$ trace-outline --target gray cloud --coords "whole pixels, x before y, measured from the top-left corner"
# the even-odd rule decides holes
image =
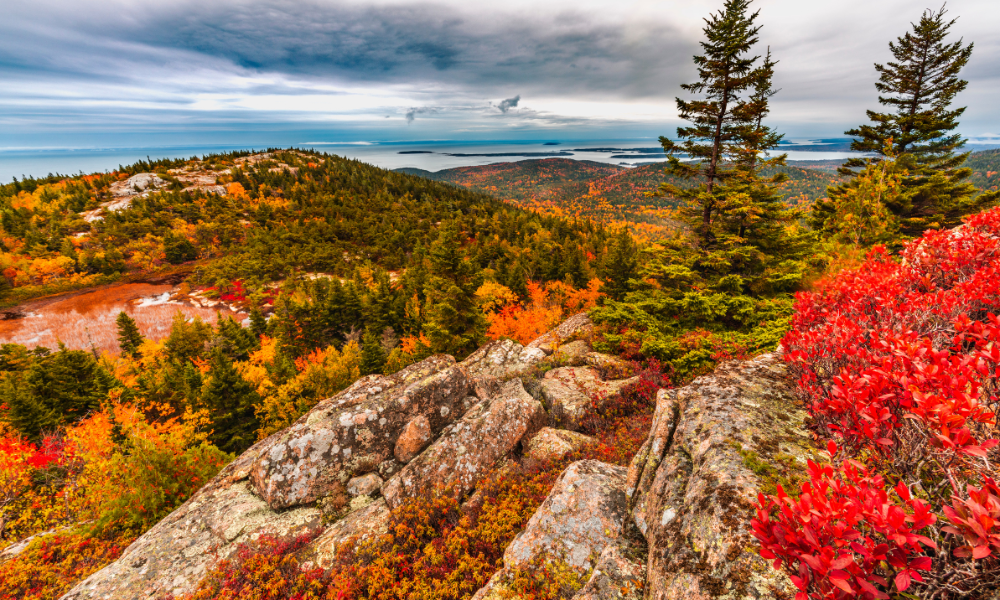
[[[29,141],[34,132],[66,129],[151,131],[158,126],[202,128],[215,121],[228,133],[240,124],[300,122],[360,131],[381,127],[379,135],[465,135],[552,129],[605,135],[672,134],[674,96],[697,75],[690,59],[698,50],[702,17],[719,8],[721,0],[657,3],[650,0],[507,0],[488,8],[458,0],[268,0],[6,0],[0,32],[0,146],[14,133]],[[763,45],[770,44],[778,60],[774,121],[785,132],[833,136],[864,121],[864,109],[876,107],[872,62],[891,60],[886,43],[904,32],[925,6],[916,0],[846,0],[836,3],[804,3],[799,0],[760,0]],[[962,0],[951,8],[960,19],[954,33],[978,44],[965,76],[973,82],[958,102],[970,105],[962,124],[968,135],[998,130],[994,98],[1000,91],[1000,43],[993,41],[994,0]],[[354,90],[363,90],[371,101],[351,101]],[[514,101],[528,96],[534,112]],[[869,18],[859,21],[851,17],[863,8]],[[488,105],[489,98],[507,98],[498,104]]]
[[[438,112],[438,110],[434,108],[428,107],[414,107],[406,111],[405,115],[405,119],[407,122],[409,124],[413,122],[418,114],[426,114]]]
[[[501,112],[506,114],[510,108],[517,107],[521,98],[519,94],[514,97],[502,100],[497,106],[497,107]]]
[[[452,6],[424,3],[386,6],[290,0],[225,0],[218,2],[129,3],[127,12],[113,5],[102,8],[95,5],[63,6],[49,14],[32,35],[47,37],[48,51],[11,54],[16,66],[36,72],[40,69],[87,70],[87,65],[49,60],[54,55],[78,55],[81,37],[141,45],[149,52],[177,51],[210,60],[223,60],[243,69],[362,82],[410,84],[462,84],[488,93],[516,83],[524,89],[544,91],[555,89],[613,97],[646,97],[662,93],[664,84],[693,69],[688,64],[662,60],[662,56],[689,56],[696,46],[673,25],[665,22],[637,35],[626,23],[605,23],[581,13],[567,12],[536,18],[507,14],[467,12]],[[12,47],[28,35],[11,27],[6,33]],[[100,48],[90,47],[89,52],[100,54]]]

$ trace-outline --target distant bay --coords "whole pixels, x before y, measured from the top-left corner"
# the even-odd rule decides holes
[[[657,141],[652,139],[582,141],[578,140],[496,141],[360,142],[351,143],[314,141],[305,141],[294,146],[356,159],[388,169],[409,167],[435,171],[452,168],[542,158],[557,157],[631,166],[666,159],[657,149]],[[23,176],[43,177],[51,173],[67,175],[115,170],[120,165],[128,165],[147,158],[182,158],[238,150],[263,149],[267,144],[253,148],[247,145],[207,145],[112,148],[0,148],[0,182],[6,183]],[[853,154],[844,150],[843,140],[822,140],[820,144],[798,139],[795,144],[783,145],[781,150],[788,153],[790,160],[841,160]]]

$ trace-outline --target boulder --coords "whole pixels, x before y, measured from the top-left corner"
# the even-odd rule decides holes
[[[626,557],[619,544],[614,544],[606,547],[599,558],[596,566],[588,582],[578,593],[574,595],[572,600],[641,600],[643,596],[643,590],[645,578],[645,565],[633,561]]]
[[[503,382],[514,377],[519,377],[527,373],[546,357],[545,353],[537,348],[525,348],[514,340],[506,339],[500,339],[488,343],[473,353],[461,363],[468,373],[471,380],[475,383]]]
[[[590,351],[590,346],[586,341],[578,340],[557,347],[551,356],[552,361],[556,364],[578,366],[584,364],[586,356]]]
[[[371,496],[379,491],[384,482],[382,478],[376,473],[368,473],[368,474],[353,478],[347,482],[347,493],[352,497],[363,496]]]
[[[388,531],[390,512],[384,499],[379,499],[351,513],[331,526],[319,536],[300,550],[299,557],[303,565],[329,569],[346,543],[353,545],[385,535]]]
[[[428,496],[447,489],[459,495],[470,491],[488,470],[514,448],[522,438],[540,429],[546,419],[543,407],[525,391],[519,378],[505,383],[496,396],[482,401],[468,412],[458,421],[446,429],[430,447],[410,462],[382,488],[382,492],[390,508],[394,508],[407,499],[416,496]]]
[[[111,184],[110,190],[114,196],[132,196],[148,190],[164,188],[168,186],[169,182],[152,173],[139,173],[131,177],[124,181]]]
[[[626,469],[592,460],[574,462],[560,476],[547,498],[528,522],[524,530],[513,540],[504,553],[504,565],[481,590],[473,596],[473,600],[483,600],[502,597],[505,584],[518,569],[531,568],[541,562],[552,561],[560,563],[584,576],[593,570],[605,549],[617,543],[628,515],[625,491]]]
[[[592,443],[597,442],[595,438],[572,431],[556,429],[545,427],[527,441],[524,450],[524,457],[538,461],[547,461],[558,460]]]
[[[423,415],[419,415],[406,424],[398,437],[394,450],[394,455],[397,461],[404,464],[410,461],[426,447],[432,439],[433,435],[429,420]]]
[[[589,338],[595,328],[587,313],[578,313],[565,321],[557,327],[529,343],[527,349],[540,349],[547,355],[552,354],[559,345],[565,341],[577,338]]]
[[[654,600],[681,599],[705,600],[714,598],[753,599],[794,596],[795,590],[788,578],[758,555],[750,526],[757,494],[775,484],[766,473],[784,473],[787,478],[804,472],[806,459],[814,457],[808,433],[804,430],[805,411],[795,400],[793,379],[787,374],[780,354],[767,354],[750,361],[723,363],[715,372],[679,389],[659,392],[651,433],[630,465],[628,481],[629,506],[635,523],[649,545],[646,597]],[[761,463],[774,465],[772,469],[760,469]]]
[[[590,367],[562,367],[546,372],[541,383],[541,394],[551,415],[552,423],[564,429],[578,430],[593,405],[619,393],[623,388],[638,381],[638,377],[613,381],[602,381],[596,369]]]
[[[610,379],[624,378],[633,375],[633,371],[631,365],[626,361],[618,357],[597,352],[588,352],[584,358],[584,364],[593,367]]]
[[[469,391],[469,379],[464,367],[455,364],[451,356],[438,355],[406,368],[391,376],[370,376],[363,378],[338,395],[323,401],[260,449],[250,471],[251,480],[256,491],[275,510],[311,503],[321,498],[343,496],[347,480],[374,471],[385,461],[393,457],[400,432],[419,415],[425,418],[432,434],[440,431],[456,418]]]

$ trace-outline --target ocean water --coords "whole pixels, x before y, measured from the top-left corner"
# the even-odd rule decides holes
[[[306,141],[295,146],[360,160],[387,169],[408,167],[436,171],[457,167],[482,165],[521,160],[558,157],[630,166],[665,159],[657,141],[650,139],[571,141],[549,140],[519,141],[494,141],[360,142],[347,144],[340,142]],[[43,177],[53,172],[67,175],[108,171],[148,158],[187,158],[214,153],[251,149],[245,145],[193,145],[109,148],[0,148],[0,182],[5,183],[24,176]],[[841,150],[841,144],[814,144],[802,140],[781,149],[789,154],[789,160],[841,160],[853,154]],[[827,152],[823,146],[831,146]]]

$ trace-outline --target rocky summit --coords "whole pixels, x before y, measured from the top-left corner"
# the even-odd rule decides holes
[[[78,584],[63,599],[154,599],[191,592],[213,565],[234,555],[242,543],[267,535],[289,539],[308,533],[312,540],[298,552],[305,565],[327,568],[342,547],[385,532],[390,511],[407,500],[444,491],[458,495],[471,494],[490,471],[510,460],[532,461],[563,457],[593,440],[575,431],[590,402],[600,402],[633,382],[621,360],[590,351],[591,322],[579,314],[525,347],[507,339],[489,343],[461,363],[446,355],[436,355],[390,376],[369,376],[319,404],[290,427],[252,446],[180,507],[131,545],[120,559]],[[652,430],[628,469],[588,459],[571,463],[521,533],[507,547],[501,567],[474,599],[503,598],[513,571],[557,560],[576,575],[569,591],[577,598],[765,598],[792,591],[789,581],[757,556],[748,531],[752,498],[773,483],[772,471],[758,465],[781,460],[800,470],[811,451],[803,424],[805,413],[796,403],[779,354],[768,354],[747,362],[732,362],[678,390],[659,390]],[[605,373],[622,373],[621,379],[603,379]]]

